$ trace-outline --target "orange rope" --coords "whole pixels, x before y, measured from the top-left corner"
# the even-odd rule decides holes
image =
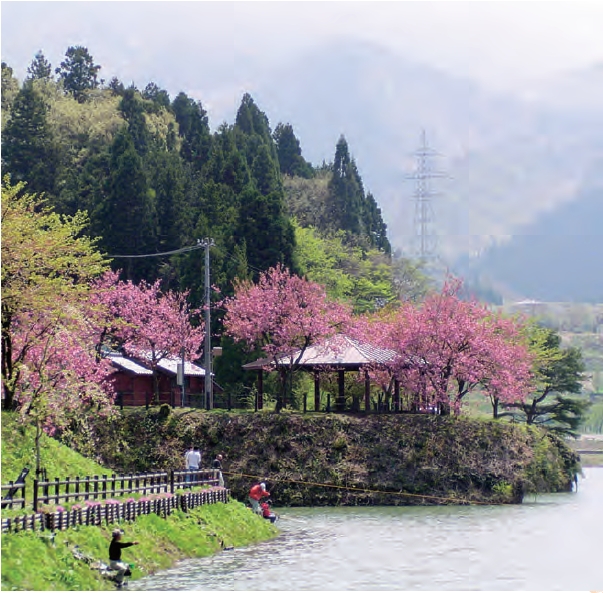
[[[509,504],[511,503],[494,502],[472,501],[465,499],[460,499],[430,495],[401,492],[395,492],[366,488],[362,488],[351,486],[341,486],[333,484],[320,483],[280,478],[276,478],[273,482],[284,482],[329,488],[342,489],[352,491],[357,491],[367,493],[386,494],[437,500],[441,501],[452,502],[456,504],[479,505],[492,505]],[[259,482],[265,478],[254,475],[250,475],[238,472],[226,472],[221,472],[226,475],[258,479]]]

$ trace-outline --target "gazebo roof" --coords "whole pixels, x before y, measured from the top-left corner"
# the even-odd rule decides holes
[[[393,360],[396,355],[396,351],[379,348],[367,343],[362,343],[343,335],[337,335],[320,344],[308,347],[303,353],[300,359],[296,364],[307,370],[317,368],[333,367],[338,369],[357,370],[365,366],[379,364],[385,364]],[[263,358],[242,366],[246,370],[256,370],[281,366],[288,366],[299,357],[300,350],[292,355],[280,357],[276,363],[273,359]]]

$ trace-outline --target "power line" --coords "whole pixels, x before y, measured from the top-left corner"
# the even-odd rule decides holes
[[[107,257],[112,258],[140,258],[155,257],[167,255],[172,255],[181,253],[185,253],[193,251],[204,248],[203,244],[198,242],[198,244],[194,246],[190,246],[170,251],[158,253],[137,255],[107,255]]]

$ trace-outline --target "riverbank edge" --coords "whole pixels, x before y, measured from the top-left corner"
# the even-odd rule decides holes
[[[415,414],[373,415],[295,413],[283,412],[235,413],[172,409],[127,409],[113,424],[103,426],[96,441],[103,464],[125,471],[145,471],[177,466],[185,449],[194,443],[203,451],[203,466],[208,467],[216,454],[223,453],[227,486],[234,498],[245,501],[250,485],[257,481],[265,481],[276,506],[394,505],[486,503],[520,503],[525,493],[537,493],[570,491],[576,475],[580,472],[580,459],[562,439],[540,428],[501,421]],[[110,444],[115,442],[125,443],[118,451]]]
[[[83,526],[56,533],[54,539],[49,532],[34,532],[28,531],[2,534],[2,590],[110,590],[116,586],[84,562],[75,558],[72,551],[75,546],[88,557],[107,563],[108,547],[113,529],[119,526],[126,532],[122,541],[140,541],[139,545],[123,549],[122,560],[135,565],[130,579],[135,580],[171,567],[181,560],[208,556],[273,538],[279,531],[269,522],[254,514],[240,502],[231,501],[200,506],[186,513],[179,510],[168,516],[146,515],[133,522],[98,526]]]

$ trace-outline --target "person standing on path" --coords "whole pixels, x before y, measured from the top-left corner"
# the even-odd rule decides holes
[[[270,496],[270,493],[266,489],[266,485],[263,481],[262,483],[256,484],[250,489],[249,495],[249,499],[252,509],[256,513],[261,514],[260,503],[261,498],[265,496]]]
[[[129,542],[121,542],[121,537],[123,533],[119,528],[112,531],[112,540],[109,546],[109,568],[117,572],[116,578],[118,589],[123,586],[124,577],[129,569],[129,565],[121,561],[121,552],[122,548],[138,545],[139,541]]]
[[[191,477],[189,472],[191,471],[191,462],[194,456],[194,446],[193,448],[192,444],[185,454],[185,469],[187,473],[185,480],[187,484],[191,481]]]
[[[222,471],[222,462],[223,456],[220,454],[218,454],[212,463],[212,468],[218,470],[218,474],[219,484],[220,487],[224,487],[224,481]]]

